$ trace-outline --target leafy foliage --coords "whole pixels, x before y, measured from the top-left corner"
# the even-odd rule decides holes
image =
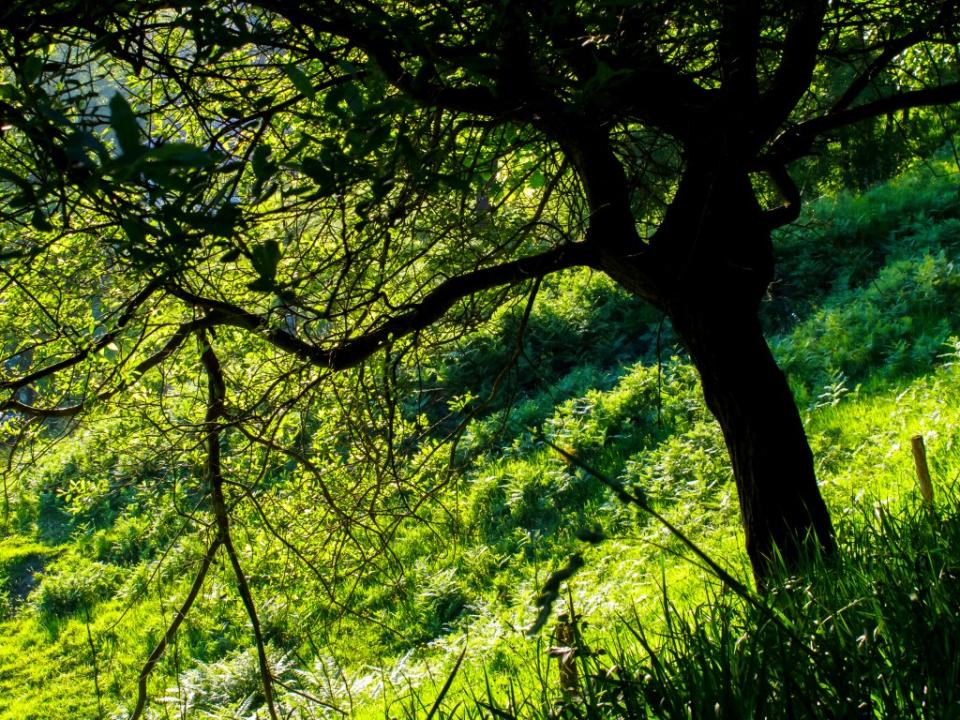
[[[5,718],[153,715],[309,717],[344,712],[432,717],[461,710],[499,715],[690,712],[781,707],[786,680],[802,676],[843,703],[863,700],[844,684],[849,673],[884,680],[865,701],[888,712],[906,712],[916,677],[930,672],[913,644],[933,621],[948,623],[952,572],[910,576],[905,557],[885,575],[859,571],[857,552],[901,535],[908,555],[931,566],[954,552],[917,519],[846,524],[848,565],[817,566],[776,593],[795,629],[832,659],[814,666],[771,656],[790,641],[672,557],[684,548],[645,517],[619,505],[579,466],[550,450],[542,437],[620,480],[739,568],[736,503],[721,430],[713,423],[668,317],[684,306],[751,305],[767,285],[767,234],[799,208],[787,167],[806,190],[832,193],[776,240],[782,266],[764,316],[808,419],[825,491],[834,503],[868,479],[893,488],[905,471],[891,454],[910,423],[923,416],[939,473],[954,466],[954,415],[935,406],[956,379],[952,367],[920,379],[960,330],[943,308],[957,304],[958,205],[949,154],[861,195],[850,195],[948,140],[956,99],[955,2],[770,4],[732,6],[697,3],[506,3],[494,14],[486,4],[321,2],[35,3],[13,0],[0,9],[0,307],[4,539],[0,544],[0,697],[13,697]],[[912,581],[933,601],[903,624],[913,635],[850,659],[848,617],[889,627],[910,609],[884,585]],[[583,636],[552,652],[527,638],[538,593],[565,609]],[[549,657],[581,662],[582,694],[556,704]],[[641,658],[645,630],[665,625],[665,642]],[[640,625],[616,625],[618,614],[635,601]],[[620,644],[617,670],[593,650]],[[916,672],[902,682],[888,677],[893,661]],[[552,626],[551,603],[539,603],[540,624]],[[742,637],[758,645],[744,658]],[[956,649],[943,642],[938,663]]]

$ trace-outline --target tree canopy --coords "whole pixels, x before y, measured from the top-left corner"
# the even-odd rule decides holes
[[[832,547],[831,522],[817,490],[809,448],[787,384],[765,345],[756,312],[775,270],[770,231],[797,219],[802,196],[794,177],[814,185],[836,171],[815,157],[833,143],[865,153],[884,137],[896,145],[883,161],[942,143],[960,97],[957,57],[958,2],[924,1],[534,2],[217,2],[10,0],[0,11],[0,195],[4,408],[10,438],[50,438],[98,417],[139,416],[157,450],[155,471],[183,495],[185,517],[197,528],[215,518],[205,561],[224,546],[243,586],[243,571],[230,548],[229,515],[238,503],[269,504],[270,478],[284,462],[308,471],[315,488],[315,525],[343,545],[332,583],[376,553],[388,553],[391,524],[410,516],[451,471],[437,439],[462,429],[456,421],[435,422],[428,414],[430,372],[419,360],[481,324],[506,303],[534,303],[541,277],[581,265],[601,271],[669,317],[701,373],[706,399],[724,431],[736,475],[751,558],[758,580],[775,546],[789,556],[806,533]],[[233,438],[230,457],[219,457],[228,435]]]

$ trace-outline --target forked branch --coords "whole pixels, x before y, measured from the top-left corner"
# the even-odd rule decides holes
[[[219,360],[206,333],[201,330],[197,333],[202,346],[201,360],[208,378],[208,399],[204,430],[207,454],[206,471],[219,538],[228,554],[237,582],[237,587],[252,626],[257,650],[259,667],[266,705],[271,720],[279,720],[273,694],[273,679],[268,660],[259,619],[249,585],[231,538],[229,516],[223,493],[223,479],[221,461],[221,421],[225,413],[225,381]]]
[[[147,699],[147,682],[149,677],[157,664],[162,657],[167,647],[173,640],[178,630],[199,594],[211,563],[222,543],[222,539],[218,533],[208,548],[202,560],[200,569],[195,577],[187,596],[175,614],[171,623],[142,668],[138,680],[138,691],[136,704],[129,720],[139,720],[144,710]]]

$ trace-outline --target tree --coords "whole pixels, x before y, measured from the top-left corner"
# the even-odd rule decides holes
[[[28,417],[71,418],[118,398],[182,349],[186,340],[226,333],[238,369],[250,342],[269,345],[280,368],[261,395],[246,391],[241,371],[225,372],[236,423],[301,392],[290,379],[309,369],[310,388],[375,357],[397,359],[472,327],[531,281],[578,265],[598,269],[669,317],[700,373],[707,404],[720,423],[731,456],[753,572],[762,583],[775,548],[792,563],[811,534],[828,553],[835,546],[830,517],[817,489],[813,460],[788,384],[766,345],[756,313],[775,271],[771,231],[798,218],[801,197],[787,169],[851,125],[893,113],[960,102],[956,60],[958,3],[946,0],[907,2],[571,2],[564,0],[490,3],[327,1],[33,2],[12,0],[0,12],[3,221],[7,308],[35,307],[34,341],[9,348],[12,369],[0,385],[11,393],[3,407]],[[929,54],[937,71],[917,74],[910,53]],[[15,394],[25,387],[39,391],[33,405]],[[389,401],[377,421],[391,426]]]

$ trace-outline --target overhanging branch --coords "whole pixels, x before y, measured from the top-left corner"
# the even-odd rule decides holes
[[[270,325],[267,318],[250,312],[231,303],[205,298],[175,286],[168,287],[171,294],[198,307],[208,310],[207,320],[210,325],[228,325],[251,331],[269,343],[314,365],[333,370],[341,370],[356,366],[390,342],[405,336],[425,329],[438,320],[460,300],[482,291],[520,282],[586,263],[585,243],[576,243],[562,246],[536,255],[454,276],[441,283],[407,311],[386,320],[378,327],[362,335],[345,340],[335,347],[323,348],[308,343],[290,332]]]
[[[849,107],[879,74],[899,55],[909,48],[922,42],[930,39],[932,34],[939,28],[946,27],[950,20],[950,13],[956,10],[957,0],[949,0],[944,2],[939,12],[928,22],[899,37],[892,39],[868,65],[850,84],[846,90],[831,108],[831,112],[839,112]]]
[[[767,211],[764,215],[764,220],[771,230],[793,222],[799,218],[802,204],[800,191],[784,165],[775,163],[766,169],[768,176],[781,196],[783,204],[779,207]]]
[[[830,113],[801,123],[793,128],[782,133],[774,142],[765,157],[764,161],[784,163],[809,154],[816,138],[828,132],[888,113],[917,107],[952,104],[960,102],[960,81],[935,87],[896,94],[844,110]]]
[[[103,349],[112,343],[133,318],[137,310],[162,284],[161,280],[155,278],[143,288],[127,305],[118,320],[114,329],[106,333],[88,347],[81,350],[72,356],[17,378],[0,382],[0,389],[17,390],[58,372],[76,365],[84,360],[93,353]]]
[[[120,393],[135,383],[145,373],[162,362],[179,348],[187,337],[197,330],[211,326],[213,321],[207,317],[181,324],[160,350],[136,365],[128,378],[115,387],[97,394],[93,400],[100,402],[108,400]],[[92,400],[68,406],[49,408],[43,408],[25,403],[13,397],[0,404],[0,410],[9,410],[33,417],[52,418],[73,417],[91,406]]]

